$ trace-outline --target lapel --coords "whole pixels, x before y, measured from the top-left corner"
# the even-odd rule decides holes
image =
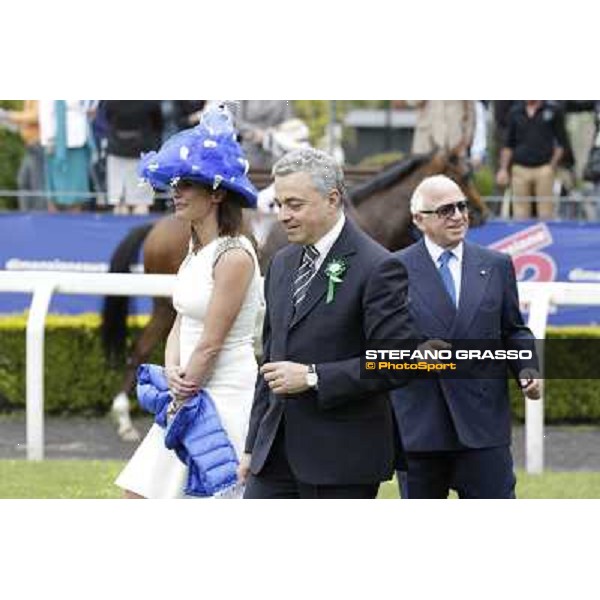
[[[298,307],[289,326],[289,330],[293,328],[310,313],[325,294],[327,290],[328,280],[324,272],[330,260],[334,258],[345,258],[355,253],[356,249],[355,243],[357,234],[354,226],[346,214],[346,220],[344,226],[337,239],[326,256],[309,286],[305,297]],[[290,315],[292,312],[291,289],[293,282],[293,277],[290,286]]]
[[[450,298],[439,273],[425,245],[424,238],[418,242],[413,261],[415,272],[414,277],[409,280],[409,294],[411,286],[421,297],[422,302],[431,308],[431,313],[444,327],[448,332],[452,329],[457,313],[456,309]]]
[[[463,259],[461,281],[461,291],[457,316],[454,328],[454,338],[458,332],[466,333],[469,325],[482,301],[486,289],[491,277],[492,267],[486,262],[484,257],[478,251],[476,246],[464,242]]]

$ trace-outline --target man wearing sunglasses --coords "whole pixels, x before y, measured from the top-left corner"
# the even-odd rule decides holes
[[[488,371],[469,371],[465,378],[453,378],[442,375],[413,377],[408,384],[392,392],[392,401],[407,459],[408,471],[398,474],[402,498],[446,498],[451,488],[462,498],[515,498],[515,481],[511,451],[511,419],[507,380],[509,370],[517,377],[525,394],[532,399],[540,398],[540,384],[536,359],[530,362],[508,361],[491,377]],[[457,184],[442,174],[424,179],[411,197],[411,210],[415,224],[424,234],[422,240],[396,254],[407,269],[409,280],[409,309],[420,335],[446,348],[459,347],[465,340],[483,347],[488,343],[496,348],[521,344],[533,348],[533,333],[525,326],[520,312],[514,268],[509,256],[465,241],[468,225],[468,211],[464,196]]]

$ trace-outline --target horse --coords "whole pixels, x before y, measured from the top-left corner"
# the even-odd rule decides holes
[[[371,179],[352,188],[344,199],[346,213],[366,232],[392,252],[412,244],[420,234],[412,225],[409,197],[423,178],[436,174],[446,174],[460,186],[469,202],[472,225],[482,224],[489,211],[470,179],[468,165],[458,155],[435,152],[430,154],[410,156],[385,167]],[[143,243],[144,270],[147,273],[175,274],[187,253],[190,236],[190,226],[171,215],[132,230],[118,246],[111,259],[110,272],[128,272]],[[135,343],[131,354],[126,361],[126,370],[120,390],[113,400],[111,412],[117,421],[120,438],[129,441],[138,441],[139,435],[131,423],[128,396],[134,385],[137,366],[146,360],[156,344],[165,339],[175,319],[175,313],[169,298],[155,298],[151,319]],[[101,331],[105,353],[110,364],[115,364],[124,354],[128,297],[108,296],[104,302]],[[263,273],[275,252],[287,243],[283,228],[275,223],[259,253],[259,263]]]

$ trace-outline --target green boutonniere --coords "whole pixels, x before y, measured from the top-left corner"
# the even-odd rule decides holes
[[[343,281],[343,277],[347,269],[347,264],[343,258],[335,258],[328,263],[324,273],[328,278],[328,288],[327,292],[326,303],[330,303],[333,301],[335,293],[335,286]]]

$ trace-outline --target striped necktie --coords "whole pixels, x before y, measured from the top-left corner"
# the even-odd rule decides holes
[[[445,287],[455,307],[457,306],[456,289],[453,277],[449,268],[449,261],[456,256],[451,251],[445,250],[438,259],[440,264],[439,271]]]
[[[304,298],[308,289],[308,287],[316,271],[315,262],[319,255],[318,251],[313,245],[304,246],[304,252],[302,261],[295,275],[293,287],[293,301],[294,307],[297,307]]]

